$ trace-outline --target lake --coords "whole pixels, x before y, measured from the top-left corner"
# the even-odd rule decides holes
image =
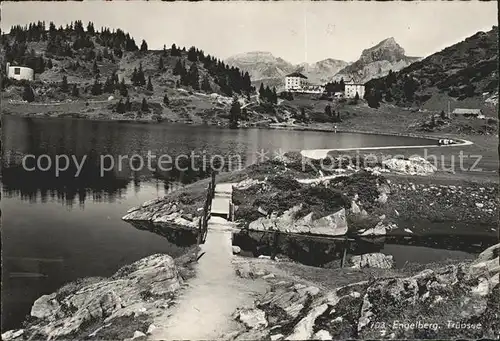
[[[149,154],[176,156],[193,152],[207,156],[220,155],[224,157],[239,155],[242,166],[258,160],[258,152],[266,151],[270,155],[283,151],[318,148],[342,148],[375,146],[429,144],[425,139],[375,135],[263,129],[247,129],[233,130],[209,126],[196,126],[165,124],[142,124],[105,122],[70,119],[21,118],[13,116],[3,117],[2,214],[3,269],[2,274],[2,331],[18,327],[30,311],[31,305],[41,295],[51,293],[64,284],[78,278],[92,276],[109,276],[122,266],[149,255],[160,252],[176,256],[185,251],[185,245],[177,240],[136,228],[120,219],[129,208],[165,194],[206,175],[203,170],[197,171],[189,167],[182,171],[167,171],[145,168],[138,170],[135,163],[124,162],[121,169],[115,168],[100,176],[100,155],[109,155],[114,159],[121,155],[138,155],[144,157]],[[46,154],[54,161],[56,155],[74,155],[77,160],[88,157],[77,178],[74,165],[56,176],[54,169],[29,171],[23,169],[21,164],[22,156],[32,154],[36,157]]]

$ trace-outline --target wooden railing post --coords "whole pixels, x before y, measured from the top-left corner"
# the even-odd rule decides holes
[[[345,265],[345,262],[347,253],[347,249],[348,245],[345,245],[349,243],[347,241],[347,243],[343,243],[343,253],[341,261],[341,267],[342,269]]]
[[[198,243],[201,243],[205,241],[206,236],[208,229],[208,221],[211,215],[211,211],[212,201],[215,195],[215,172],[212,172],[210,181],[208,185],[207,190],[206,200],[205,200],[201,218],[199,223],[198,232]]]

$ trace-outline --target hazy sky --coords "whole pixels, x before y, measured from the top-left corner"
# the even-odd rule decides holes
[[[427,56],[461,40],[481,30],[486,31],[497,24],[497,2],[465,2],[461,1],[445,2],[308,2],[304,1],[284,2],[179,2],[167,3],[163,2],[117,1],[108,2],[93,1],[83,2],[2,2],[2,13],[1,28],[6,31],[14,24],[25,24],[37,20],[54,21],[58,27],[75,20],[93,21],[96,27],[122,28],[134,37],[138,45],[145,38],[151,49],[159,49],[165,45],[195,46],[211,54],[221,58],[248,51],[268,51],[293,63],[318,61],[327,58],[355,61],[364,49],[374,45],[385,38],[392,37],[404,48],[408,56]]]

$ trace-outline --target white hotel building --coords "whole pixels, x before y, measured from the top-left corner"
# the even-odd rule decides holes
[[[288,91],[299,91],[303,89],[308,83],[307,82],[307,77],[302,74],[298,72],[294,72],[285,76],[285,90]]]
[[[345,97],[348,98],[355,98],[357,92],[360,99],[363,99],[364,97],[365,92],[365,88],[364,84],[355,81],[351,79],[351,80],[345,83]]]

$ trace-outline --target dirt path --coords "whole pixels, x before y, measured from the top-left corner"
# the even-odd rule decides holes
[[[157,327],[151,335],[151,339],[156,340],[215,340],[241,328],[231,315],[239,308],[252,305],[256,295],[265,292],[267,285],[264,280],[243,279],[237,276],[233,262],[232,245],[232,224],[221,217],[212,217],[209,222],[208,233],[205,244],[201,245],[203,255],[199,260],[196,266],[196,276],[188,282],[188,286],[178,299],[173,310],[166,314],[157,318],[153,323]],[[218,198],[217,187],[227,190],[227,186],[216,186],[216,198]],[[227,192],[225,191],[219,195],[226,199]]]

